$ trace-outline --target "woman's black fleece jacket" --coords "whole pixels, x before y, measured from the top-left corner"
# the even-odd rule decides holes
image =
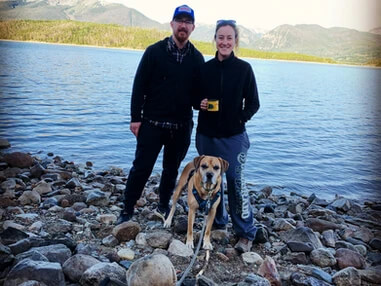
[[[229,58],[222,61],[217,60],[217,55],[202,66],[201,73],[199,98],[198,103],[193,105],[196,109],[200,109],[200,101],[205,98],[219,100],[219,112],[199,111],[197,132],[210,137],[228,137],[245,132],[245,123],[256,113],[260,106],[259,101],[257,87],[254,73],[249,63],[238,58],[232,53]]]
[[[192,104],[194,100],[196,89],[194,88],[197,75],[199,75],[199,70],[204,61],[202,54],[191,44],[190,51],[184,58],[181,64],[177,62],[175,58],[168,50],[168,37],[148,47],[144,53],[141,60],[136,73],[133,86],[131,104],[131,122],[141,122],[143,118],[157,121],[177,123],[187,122],[192,119]]]

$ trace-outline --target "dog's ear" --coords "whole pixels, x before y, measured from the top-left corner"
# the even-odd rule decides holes
[[[196,157],[193,159],[193,163],[196,169],[198,169],[200,165],[201,160],[205,157],[205,155],[201,155],[201,156]]]
[[[226,172],[227,168],[228,170],[229,165],[228,161],[225,160],[219,157],[218,159],[219,159],[222,169],[221,172],[222,173]]]

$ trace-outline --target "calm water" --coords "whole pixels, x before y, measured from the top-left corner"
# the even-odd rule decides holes
[[[307,195],[314,193],[323,198],[331,198],[336,194],[359,199],[373,199],[380,197],[381,187],[381,135],[379,125],[381,114],[380,102],[381,69],[301,63],[255,60],[250,60],[256,75],[260,96],[261,108],[247,126],[251,143],[246,172],[247,181],[251,183],[251,188],[258,190],[267,185],[273,186],[275,192],[288,194],[292,191]],[[129,130],[129,107],[132,82],[142,52],[109,49],[28,43],[0,42],[0,138],[7,138],[13,146],[12,151],[29,151],[44,158],[49,151],[78,163],[93,162],[96,170],[106,169],[112,166],[122,167],[127,173],[133,160],[135,148],[135,138]],[[196,156],[194,141],[184,162]],[[161,157],[155,167],[155,172],[161,172]]]

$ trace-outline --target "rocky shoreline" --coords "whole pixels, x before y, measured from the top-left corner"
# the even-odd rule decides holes
[[[101,171],[92,171],[92,163],[76,164],[49,153],[43,158],[25,153],[7,151],[0,154],[0,285],[10,286],[15,285],[118,285],[116,280],[133,285],[174,285],[172,281],[179,280],[192,258],[193,253],[184,245],[187,221],[186,194],[178,203],[173,226],[164,230],[162,221],[153,214],[153,209],[157,207],[159,176],[152,176],[147,184],[142,198],[138,201],[132,221],[115,226],[115,222],[122,206],[121,197],[128,176],[119,167]],[[229,222],[227,230],[213,230],[212,236],[213,249],[210,254],[210,259],[203,275],[195,277],[204,267],[206,252],[201,249],[194,265],[182,285],[297,285],[381,285],[381,203],[372,201],[360,202],[338,196],[330,202],[313,194],[308,197],[292,193],[288,195],[274,195],[270,186],[260,190],[249,190],[250,196],[259,230],[250,253],[238,254],[233,247],[237,239]],[[203,216],[198,214],[194,230],[199,233],[203,223]],[[154,266],[147,275],[139,264],[143,261]],[[135,282],[138,276],[156,281],[145,284]],[[168,284],[159,284],[159,279],[169,278]],[[163,269],[171,269],[167,274]]]

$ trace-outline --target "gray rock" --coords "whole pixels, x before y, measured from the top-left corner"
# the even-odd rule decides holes
[[[316,198],[312,201],[311,205],[312,204],[320,206],[325,207],[329,205],[329,202],[327,200],[318,198]]]
[[[46,209],[48,209],[54,206],[58,206],[58,200],[54,197],[50,197],[52,198],[48,198],[42,202],[41,208]]]
[[[32,245],[31,244],[30,240],[27,238],[14,243],[9,245],[9,247],[14,255],[16,255],[20,253],[24,252],[30,249]]]
[[[318,279],[314,277],[308,276],[304,274],[296,272],[295,272],[293,273],[292,273],[290,278],[291,278],[292,285],[303,286],[312,286],[310,285],[317,286],[329,286],[333,285],[322,280]]]
[[[332,283],[332,276],[326,272],[319,268],[314,266],[306,265],[298,265],[298,269],[301,273],[306,275],[308,276],[312,276],[319,279],[319,280],[323,280],[328,283]]]
[[[370,241],[369,245],[371,248],[381,251],[381,239],[379,238],[374,238]]]
[[[335,209],[340,210],[344,212],[346,212],[351,208],[351,204],[350,200],[343,198],[339,198],[330,204],[330,206],[334,207]]]
[[[274,222],[273,229],[276,231],[285,231],[295,229],[295,227],[286,219],[280,218],[276,218]]]
[[[324,281],[331,284],[332,282],[332,276],[326,272],[321,269],[317,268],[316,268],[312,270],[311,275],[314,277]]]
[[[167,249],[172,238],[172,234],[166,231],[154,231],[156,232],[148,233],[146,234],[146,238],[147,244],[154,248],[158,248]]]
[[[47,194],[51,192],[52,190],[51,184],[46,182],[43,180],[42,179],[33,189],[33,191],[35,191],[39,193],[41,195]]]
[[[290,253],[282,257],[285,261],[289,261],[294,264],[296,265],[299,264],[308,264],[309,262],[305,253],[303,252],[293,252],[295,253]]]
[[[20,203],[20,204],[24,205],[35,204],[39,204],[41,201],[41,197],[39,193],[33,190],[34,191],[27,191],[23,192],[23,193],[18,199]]]
[[[16,242],[22,239],[29,237],[26,233],[18,229],[8,226],[4,231],[0,233],[0,237],[3,244],[8,245]]]
[[[331,230],[338,229],[342,228],[342,226],[322,219],[314,218],[310,218],[306,220],[306,226],[310,227],[312,230],[320,232],[320,233],[327,230]]]
[[[45,226],[46,227],[46,231],[51,234],[54,235],[58,233],[67,233],[73,230],[73,224],[70,222],[66,220],[62,219],[58,219],[54,224],[50,224]]]
[[[38,178],[42,175],[44,174],[45,170],[45,168],[40,164],[39,163],[35,164],[31,169],[30,167],[30,171],[31,177]]]
[[[241,282],[236,285],[238,286],[271,286],[270,282],[267,279],[255,274],[251,273],[245,278],[244,282]]]
[[[5,191],[12,190],[14,190],[16,187],[16,180],[13,178],[8,178],[8,179],[0,184],[0,188]]]
[[[173,239],[168,248],[168,251],[170,254],[185,257],[189,257],[193,256],[193,250],[187,247],[184,243],[179,240],[175,239]]]
[[[334,248],[336,243],[336,240],[334,231],[330,229],[322,232],[322,241],[325,246]]]
[[[123,267],[119,266],[116,262],[110,263],[101,262],[94,265],[87,269],[83,274],[80,280],[80,284],[84,286],[88,286],[99,285],[101,281],[107,277],[111,278],[116,279],[124,283],[125,283],[126,279],[126,272]]]
[[[357,285],[361,285],[361,277],[359,272],[356,268],[352,267],[347,267],[335,273],[332,278],[335,285],[340,286]]]
[[[353,235],[353,238],[359,240],[363,241],[361,242],[369,243],[374,237],[374,235],[370,229],[363,227],[361,227],[355,231]]]
[[[288,237],[287,241],[308,242],[314,247],[314,249],[320,248],[324,247],[323,246],[319,238],[310,228],[304,227],[299,227],[292,231],[291,231]]]
[[[288,240],[287,245],[292,252],[304,252],[309,253],[314,249],[313,245],[309,242],[293,241],[289,241]]]
[[[92,256],[80,254],[76,254],[64,262],[63,267],[63,271],[64,273],[70,280],[75,282],[79,282],[84,272],[95,264],[100,263],[100,261],[92,257]]]
[[[29,251],[34,251],[38,252],[46,257],[47,257],[50,262],[56,262],[62,265],[63,265],[66,260],[70,258],[72,254],[71,251],[66,245],[62,244],[54,244],[56,245],[51,245],[31,248]]]
[[[67,221],[74,222],[77,220],[76,211],[72,208],[68,207],[70,208],[65,208],[63,215],[63,219]]]
[[[245,252],[244,254],[243,252],[241,256],[243,261],[248,264],[252,264],[261,265],[263,262],[264,261],[262,257],[258,254],[254,252]]]
[[[311,261],[316,265],[323,268],[326,267],[334,266],[336,264],[336,260],[333,254],[328,250],[324,248],[320,248],[312,251],[310,255]]]
[[[367,254],[367,248],[363,245],[356,245],[354,246],[357,252],[361,254],[361,255],[365,257]]]
[[[114,247],[118,245],[119,243],[119,242],[116,237],[112,236],[114,235],[110,235],[102,239],[102,244],[109,247]]]
[[[48,286],[45,283],[33,280],[28,280],[30,281],[24,282],[18,286]]]
[[[13,267],[7,276],[5,281],[4,286],[17,286],[24,282],[31,280],[42,282],[49,286],[57,285],[58,286],[64,286],[66,285],[63,271],[60,264],[56,263],[40,261],[35,261],[27,259],[21,261]]]
[[[23,260],[27,259],[35,261],[40,261],[49,262],[49,259],[44,255],[39,252],[34,250],[30,250],[19,254],[17,254],[15,258],[17,263]]]
[[[340,240],[335,243],[335,247],[336,249],[343,248],[349,249],[355,251],[357,251],[354,245],[348,242]]]
[[[10,248],[0,243],[0,268],[3,269],[8,265],[9,265],[14,261],[14,257],[12,253],[11,252]]]
[[[377,266],[368,268],[363,270],[359,270],[360,276],[363,281],[368,281],[366,282],[372,283],[376,285],[379,285],[381,280],[381,265]]]
[[[71,189],[78,188],[76,187],[81,188],[81,184],[78,178],[75,177],[71,179],[66,183],[65,187]]]
[[[197,281],[198,285],[203,286],[218,286],[218,284],[217,284],[211,279],[203,275],[199,275],[201,276],[198,276],[198,280]]]
[[[86,199],[86,203],[89,205],[101,206],[105,206],[109,204],[109,195],[108,195],[100,190],[94,190],[90,192],[89,193]]]

